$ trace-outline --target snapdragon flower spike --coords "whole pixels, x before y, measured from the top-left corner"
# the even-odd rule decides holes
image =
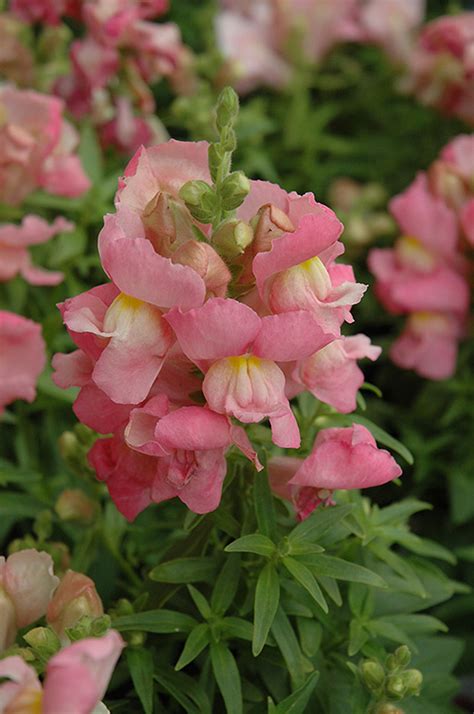
[[[166,314],[165,319],[172,326],[183,352],[202,370],[206,373],[203,384],[203,392],[209,406],[213,411],[233,417],[244,423],[254,423],[269,417],[274,443],[285,448],[297,448],[300,443],[299,429],[285,393],[285,376],[277,362],[290,362],[300,357],[308,356],[331,341],[332,336],[325,334],[311,314],[303,309],[277,315],[259,317],[250,307],[231,299],[216,298],[207,301],[202,307],[185,312],[175,308]]]
[[[271,312],[278,314],[299,310],[305,310],[310,312],[325,332],[338,336],[343,321],[353,322],[349,309],[361,300],[367,286],[355,282],[352,270],[349,266],[335,264],[334,259],[343,252],[344,248],[338,239],[342,231],[342,226],[331,210],[321,206],[319,212],[303,216],[296,230],[276,238],[272,241],[270,250],[258,253],[253,260],[253,270],[261,299]]]
[[[316,437],[311,454],[304,460],[286,457],[277,457],[269,461],[270,484],[276,494],[292,502],[296,508],[299,520],[303,520],[321,503],[332,504],[332,492],[341,489],[355,489],[372,487],[386,483],[401,475],[401,469],[388,451],[378,448],[375,439],[363,425],[355,424],[347,428],[330,428],[321,430]]]

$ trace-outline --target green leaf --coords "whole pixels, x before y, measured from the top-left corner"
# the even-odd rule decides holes
[[[296,526],[288,536],[290,543],[294,544],[306,541],[314,541],[319,539],[327,530],[335,525],[347,516],[354,508],[353,504],[348,504],[343,506],[336,506],[325,509],[316,509],[313,514]]]
[[[328,611],[328,606],[320,587],[311,572],[306,566],[294,559],[289,557],[284,557],[282,562],[293,577],[311,596],[315,601],[323,610],[326,614]]]
[[[307,657],[314,657],[320,648],[323,634],[323,629],[320,623],[311,618],[297,617],[297,624],[302,651]]]
[[[273,497],[269,486],[267,468],[256,474],[254,480],[254,501],[258,527],[261,533],[266,536],[272,541],[276,542],[277,538],[276,523]]]
[[[202,617],[206,619],[210,618],[212,614],[211,608],[207,600],[201,592],[189,584],[188,590],[195,605]]]
[[[342,599],[338,584],[336,580],[332,578],[326,576],[318,575],[318,581],[322,587],[337,606],[340,607],[342,604]]]
[[[421,538],[414,534],[403,529],[385,528],[384,533],[387,539],[391,538],[396,542],[413,552],[419,555],[440,559],[452,564],[456,564],[456,557],[451,551],[445,548],[438,543],[429,539]]]
[[[44,504],[32,497],[23,493],[11,491],[2,491],[0,497],[0,518],[8,517],[17,520],[24,518],[33,518],[37,516],[38,512],[44,509]]]
[[[189,634],[175,668],[178,671],[195,659],[205,648],[210,643],[210,631],[207,623],[201,623],[194,628]]]
[[[426,591],[421,581],[418,577],[415,571],[407,560],[403,558],[379,541],[374,540],[369,545],[370,550],[381,560],[384,562],[404,579],[412,592],[420,597],[426,597]]]
[[[217,579],[211,598],[211,607],[212,611],[219,615],[223,615],[232,603],[236,594],[239,583],[241,570],[240,559],[240,555],[236,553],[228,556],[224,565]]]
[[[380,622],[388,622],[408,632],[413,635],[431,634],[435,632],[447,632],[448,628],[443,622],[436,618],[428,615],[420,614],[396,614],[377,619]]]
[[[162,634],[188,632],[197,625],[196,620],[188,615],[182,613],[164,609],[152,610],[119,617],[114,619],[112,623],[114,628],[120,632],[135,631],[141,631]]]
[[[143,648],[127,647],[126,651],[127,661],[134,687],[142,705],[145,714],[152,714],[153,710],[153,675],[154,671],[153,656],[151,651]]]
[[[211,662],[215,678],[225,704],[227,714],[242,714],[243,710],[241,684],[239,672],[234,658],[232,654],[225,644],[221,642],[216,643],[214,641],[211,645]]]
[[[155,679],[165,691],[169,692],[174,699],[181,705],[188,714],[211,714],[211,709],[208,698],[206,693],[193,678],[181,672],[175,672],[171,667],[162,666],[159,670],[155,672]]]
[[[232,617],[227,617],[222,620],[222,624],[224,636],[230,638],[237,638],[252,642],[253,638],[253,624],[241,618],[230,616]]]
[[[290,695],[279,703],[272,711],[276,714],[304,714],[307,710],[307,706],[318,680],[319,676],[318,672],[311,673],[302,686],[297,689]]]
[[[432,510],[433,506],[426,502],[420,501],[416,499],[404,499],[404,500],[390,505],[378,511],[374,518],[374,522],[377,526],[384,525],[398,525],[398,524],[406,521],[409,517],[418,512],[425,510]]]
[[[385,638],[398,644],[407,644],[413,652],[418,652],[418,648],[414,642],[402,628],[391,622],[389,618],[378,618],[367,623],[367,629],[373,634],[375,634]]]
[[[235,552],[249,552],[268,557],[271,557],[274,553],[276,548],[274,543],[267,537],[258,533],[241,537],[226,546],[225,551],[230,553]]]
[[[369,632],[365,628],[363,623],[356,619],[353,619],[350,624],[349,632],[348,655],[352,657],[360,650],[369,639]]]
[[[158,582],[171,583],[182,583],[187,584],[191,582],[210,581],[215,577],[217,569],[217,564],[212,558],[200,557],[187,557],[168,561],[155,566],[149,574],[150,579]]]
[[[298,687],[304,683],[305,677],[305,663],[297,639],[290,622],[286,614],[280,604],[274,619],[271,630],[276,642],[285,662],[294,685]]]
[[[304,555],[314,553],[321,553],[325,551],[325,549],[317,544],[307,542],[295,541],[291,541],[287,539],[288,543],[288,554],[293,556]]]
[[[316,555],[301,556],[299,560],[309,568],[314,571],[316,576],[321,575],[343,580],[364,583],[374,587],[383,588],[387,587],[385,581],[376,573],[362,566],[336,557],[316,554]]]
[[[268,563],[261,571],[257,582],[255,594],[254,617],[254,633],[253,637],[252,650],[254,657],[258,655],[264,647],[278,607],[280,596],[280,585],[278,573],[272,563]]]
[[[81,133],[79,149],[79,155],[84,168],[91,181],[95,184],[99,184],[103,176],[103,161],[102,152],[100,147],[95,129],[89,124],[85,124],[82,129]]]

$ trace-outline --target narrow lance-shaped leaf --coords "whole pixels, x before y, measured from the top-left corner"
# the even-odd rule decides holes
[[[337,506],[325,509],[317,509],[313,514],[296,526],[288,536],[290,543],[299,543],[309,541],[313,542],[319,539],[327,530],[335,525],[345,518],[354,508],[353,504],[348,504],[343,506]]]
[[[127,661],[134,686],[143,708],[145,714],[152,714],[153,710],[153,675],[154,669],[152,651],[142,648],[127,647],[126,651]]]
[[[217,564],[213,559],[204,557],[191,557],[172,560],[162,563],[154,567],[149,575],[150,579],[158,582],[169,583],[180,583],[187,584],[191,582],[210,581],[216,574],[217,568]]]
[[[221,615],[225,613],[233,601],[239,584],[241,570],[240,561],[240,556],[237,552],[228,556],[215,584],[211,599],[211,608],[213,612]]]
[[[267,467],[254,477],[254,501],[258,527],[261,533],[273,541],[276,541],[277,534],[276,527],[276,522],[273,497],[269,485]]]
[[[316,555],[300,556],[299,561],[303,563],[314,572],[317,577],[318,574],[339,579],[363,583],[376,587],[383,588],[387,587],[385,582],[379,575],[365,567],[336,557],[330,556],[324,554],[320,555]]]
[[[150,632],[160,634],[185,632],[189,632],[197,623],[195,619],[186,614],[165,609],[151,610],[115,618],[112,622],[113,628],[121,632],[136,631]]]
[[[240,677],[236,662],[231,652],[223,642],[211,642],[211,661],[214,674],[217,684],[224,700],[227,714],[242,714],[243,709],[241,685]]]
[[[194,628],[190,633],[185,643],[184,647],[176,665],[175,668],[178,671],[194,660],[205,648],[209,644],[210,638],[210,631],[207,623],[201,623]]]
[[[310,570],[304,565],[293,558],[285,557],[282,562],[293,577],[311,596],[315,601],[323,610],[326,614],[328,611],[328,606],[320,587]]]
[[[276,612],[278,607],[280,596],[280,585],[278,573],[272,563],[268,563],[261,571],[256,585],[254,612],[254,632],[252,650],[254,656],[258,656],[265,644]]]
[[[249,552],[268,557],[271,557],[275,551],[275,544],[267,537],[261,534],[257,533],[244,536],[241,537],[231,543],[225,548],[226,552]]]

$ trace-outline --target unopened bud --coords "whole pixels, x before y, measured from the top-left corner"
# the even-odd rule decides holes
[[[386,661],[386,667],[389,672],[393,672],[399,668],[399,664],[394,654],[391,654],[387,656]]]
[[[63,641],[67,629],[74,628],[85,616],[94,619],[103,615],[103,609],[102,602],[96,590],[94,582],[84,574],[68,571],[63,578],[48,606],[47,613],[47,622]]]
[[[406,696],[418,696],[420,693],[423,681],[423,675],[419,670],[415,669],[409,669],[402,673],[401,676],[405,684]]]
[[[55,505],[55,510],[61,520],[66,521],[78,521],[86,523],[92,521],[96,512],[96,503],[91,499],[80,489],[67,489],[62,492],[58,498]]]
[[[385,673],[384,669],[380,663],[375,661],[370,660],[362,663],[360,668],[363,680],[366,685],[371,691],[375,691],[381,688],[385,680]]]
[[[400,667],[406,667],[410,663],[411,659],[411,651],[407,645],[403,645],[398,647],[393,654],[397,662]]]
[[[403,710],[394,705],[390,703],[386,702],[379,705],[376,709],[374,714],[404,714]]]
[[[16,615],[13,601],[0,585],[0,652],[10,647],[14,643],[17,631],[16,624]]]
[[[243,172],[239,171],[230,173],[224,181],[221,191],[221,197],[224,210],[234,210],[240,206],[250,191],[250,182]]]
[[[389,696],[396,699],[400,699],[404,697],[406,693],[406,687],[402,674],[394,674],[388,676],[386,683],[386,691]]]
[[[239,108],[239,99],[237,94],[233,88],[227,85],[222,91],[218,99],[216,109],[216,125],[218,130],[220,131],[225,127],[234,123],[238,114]]]
[[[184,184],[179,193],[193,217],[201,223],[211,223],[215,215],[217,204],[217,197],[212,187],[202,180],[192,180]]]
[[[58,441],[60,453],[64,460],[67,461],[72,458],[76,457],[78,446],[79,446],[77,437],[72,431],[66,431],[61,434]]]
[[[252,241],[254,236],[253,230],[249,224],[238,220],[234,220],[223,223],[213,235],[212,242],[219,254],[227,258],[234,258],[242,254]]]
[[[48,661],[61,647],[60,641],[56,634],[48,627],[35,627],[24,635],[23,638],[32,649],[36,656],[42,661]]]
[[[237,146],[237,140],[235,132],[230,126],[224,127],[221,133],[220,146],[223,151],[230,153],[234,152]]]

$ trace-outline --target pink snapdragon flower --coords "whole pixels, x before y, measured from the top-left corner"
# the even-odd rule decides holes
[[[309,516],[316,507],[322,503],[331,504],[333,490],[366,488],[384,484],[400,476],[403,471],[387,450],[377,448],[375,440],[371,433],[361,425],[355,423],[352,427],[322,429],[317,436],[311,454],[304,460],[288,457],[275,457],[270,460],[269,465],[270,484],[274,492],[281,497],[292,502],[297,512],[298,518],[302,520]]]
[[[70,712],[77,714],[91,714],[104,696],[115,666],[125,643],[117,632],[111,630],[101,638],[87,638],[76,642],[61,650],[48,661],[43,686],[40,682],[34,669],[25,663],[21,657],[13,656],[0,661],[0,677],[5,680],[0,685],[0,709],[9,714],[20,714],[20,712],[40,712],[44,714],[56,714]]]
[[[419,37],[417,48],[412,54],[406,86],[408,90],[413,92],[426,104],[436,106],[446,113],[457,116],[470,124],[474,124],[474,12],[467,12],[457,15],[441,17],[427,24]]]
[[[12,645],[16,636],[17,629],[28,626],[44,615],[54,591],[60,580],[53,574],[53,562],[49,554],[31,549],[27,549],[12,554],[6,559],[0,555],[0,652]]]
[[[377,359],[381,352],[381,348],[372,344],[367,336],[360,334],[355,336],[345,337],[340,337],[307,358],[298,362],[292,376],[296,383],[307,389],[318,399],[332,406],[342,413],[348,413],[356,410],[356,399],[357,393],[364,381],[364,376],[357,364],[357,359],[368,358],[373,361]]]
[[[79,158],[73,153],[78,143],[78,138],[72,128],[62,118],[63,104],[59,99],[28,90],[20,90],[7,86],[0,88],[0,107],[2,118],[0,129],[0,200],[17,206],[30,193],[36,189],[41,188],[55,194],[70,197],[76,197],[88,190],[90,183],[82,168]]]
[[[50,226],[44,219],[34,215],[27,215],[22,221],[21,225],[8,224],[0,225],[0,282],[9,280],[19,274],[32,285],[56,285],[63,280],[63,273],[48,271],[32,265],[30,255],[27,248],[32,245],[45,243],[58,233],[73,230],[74,225],[62,217],[56,218]]]
[[[63,15],[75,15],[74,6],[79,0],[12,0],[11,5],[11,11],[24,22],[31,23],[43,23],[47,25],[58,25]]]
[[[0,311],[0,416],[7,404],[17,399],[22,399],[31,402],[36,398],[36,382],[46,363],[45,347],[41,332],[41,326],[21,316],[4,311]]]
[[[466,313],[469,303],[469,290],[466,280],[458,271],[459,259],[457,248],[457,223],[455,213],[440,199],[429,193],[426,174],[420,174],[415,181],[407,190],[391,201],[390,208],[403,233],[393,249],[374,249],[370,252],[368,262],[371,270],[377,277],[376,292],[380,300],[393,313],[403,313],[429,311],[454,312],[462,316]]]
[[[391,346],[390,355],[394,363],[403,368],[414,370],[423,377],[434,380],[445,380],[455,373],[458,348],[458,342],[465,332],[458,316],[448,313],[422,312],[414,312],[409,316],[404,330]]]
[[[285,393],[285,376],[277,363],[290,361],[308,356],[331,340],[332,336],[325,334],[310,312],[301,310],[260,318],[250,307],[231,299],[214,298],[206,302],[203,307],[184,312],[178,309],[171,310],[164,318],[172,326],[183,352],[206,374],[202,389],[210,408],[218,413],[232,416],[245,423],[254,423],[269,417],[272,428],[273,441],[280,446],[288,448],[298,448],[300,440],[298,427]]]
[[[174,408],[162,394],[150,399],[141,407],[132,410],[124,435],[124,440],[119,436],[97,441],[88,456],[100,479],[105,480],[110,493],[117,507],[129,520],[133,520],[140,511],[153,502],[157,503],[177,497],[196,513],[206,513],[215,509],[219,505],[223,482],[227,468],[225,455],[230,446],[235,445],[254,463],[258,470],[262,468],[244,430],[232,424],[229,419],[204,407],[192,406]]]
[[[425,13],[426,0],[366,0],[361,3],[358,19],[361,29],[362,39],[376,44],[382,47],[389,57],[397,63],[405,63],[409,61],[415,40],[415,33],[423,22]]]
[[[119,42],[130,26],[134,25],[139,20],[150,18],[155,18],[167,11],[168,7],[168,0],[83,0],[83,12],[84,22],[92,33],[103,42],[114,44]]]

